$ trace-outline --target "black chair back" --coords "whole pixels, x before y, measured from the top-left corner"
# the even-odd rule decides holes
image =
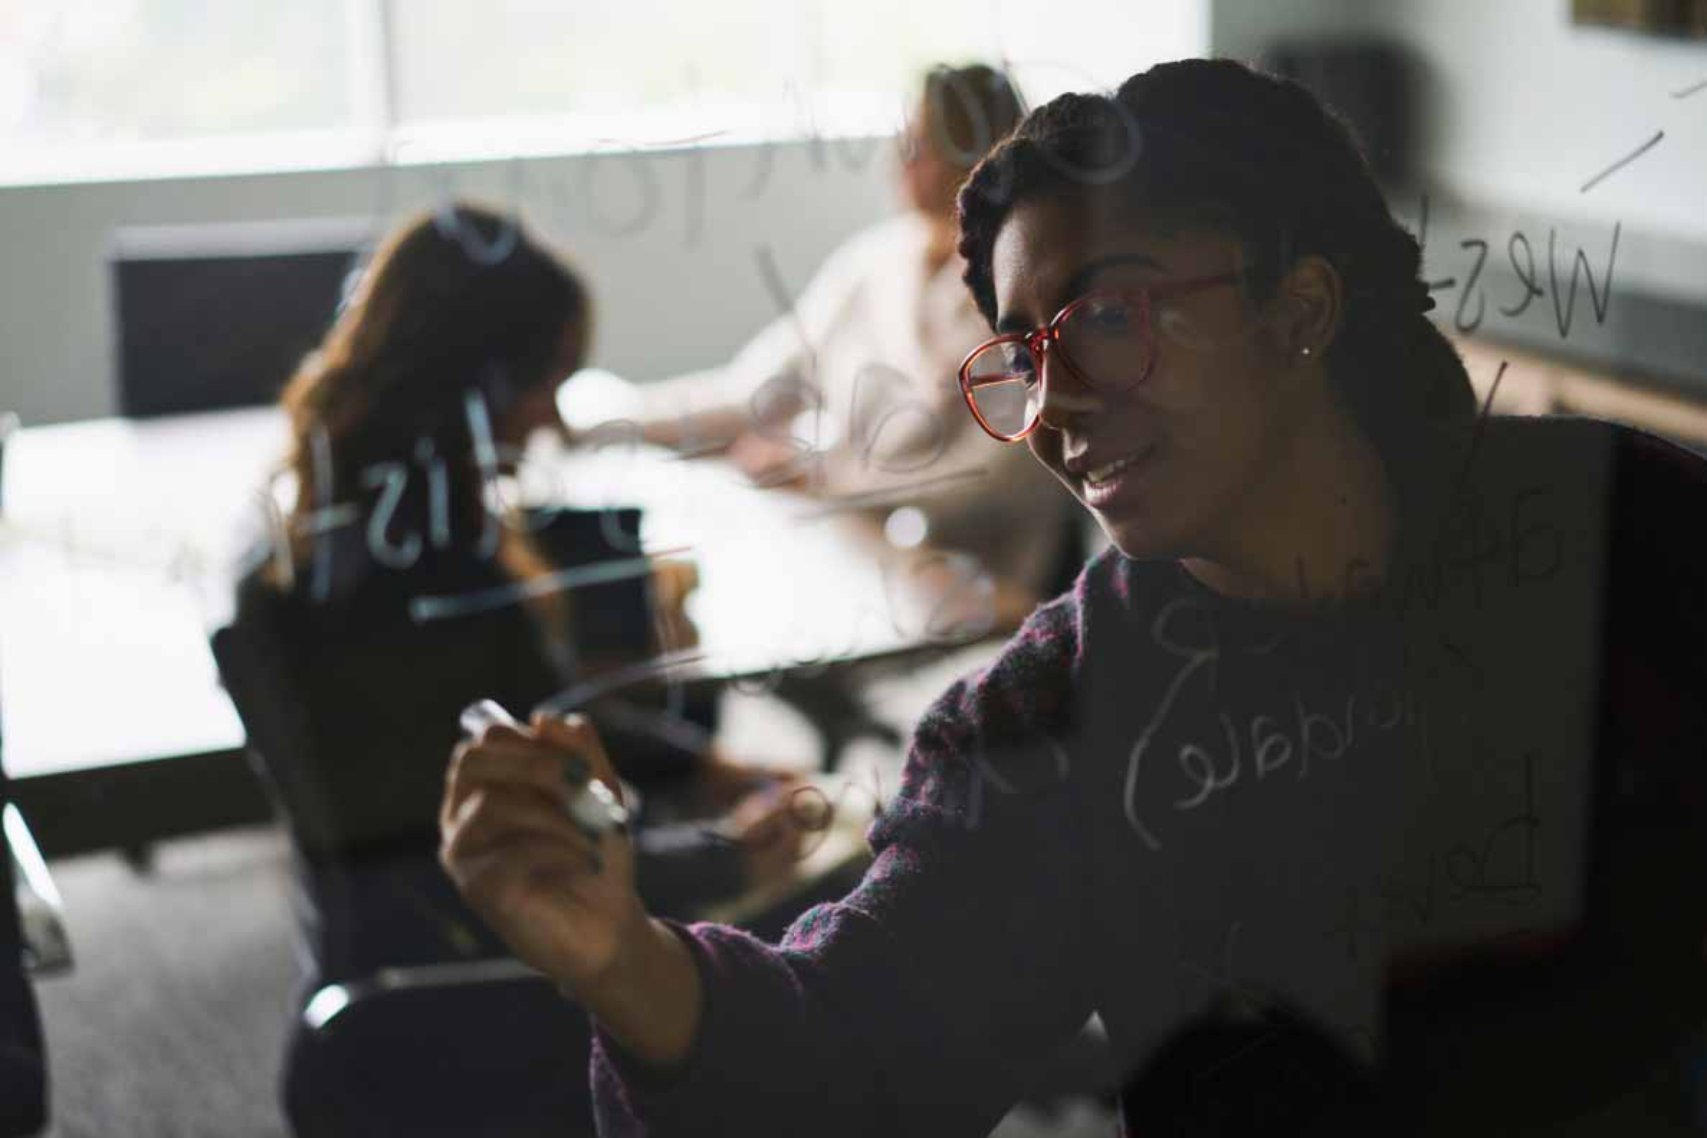
[[[218,668],[248,733],[251,757],[292,835],[305,893],[301,916],[315,967],[303,990],[281,1080],[281,1101],[297,1138],[329,1138],[388,1133],[431,1135],[487,1134],[514,1138],[591,1133],[587,1078],[589,1035],[584,1015],[540,977],[517,977],[518,965],[486,959],[502,949],[492,934],[463,926],[466,915],[428,845],[411,842],[391,851],[371,834],[351,833],[314,721],[300,679],[304,635],[290,625],[286,609],[263,603],[240,605],[240,619],[212,637]],[[352,667],[410,667],[408,653],[380,653],[381,658],[345,660]],[[495,963],[509,966],[498,984],[486,975]]]
[[[16,1138],[39,1133],[45,1126],[48,1112],[47,1089],[47,1061],[38,1006],[25,963],[26,953],[12,864],[4,833],[0,830],[0,1138]],[[0,813],[4,812],[11,800],[3,763],[3,742],[0,742]]]
[[[1707,1081],[1707,783],[1707,476],[1707,458],[1637,430],[1606,427],[1612,434],[1612,486],[1600,632],[1602,669],[1581,922],[1572,935],[1468,954],[1396,981],[1388,997],[1392,1073],[1415,1133],[1544,1134],[1647,1088],[1655,1124],[1707,1129],[1701,1096]],[[1528,430],[1573,429],[1544,419]]]
[[[432,693],[438,683],[456,687],[455,668],[470,643],[452,631],[422,655],[386,639],[322,640],[326,626],[302,627],[301,614],[266,601],[241,605],[238,621],[214,634],[212,651],[248,735],[250,759],[291,833],[303,897],[299,913],[313,968],[308,985],[350,978],[379,968],[471,959],[503,950],[465,906],[436,862],[436,805],[445,765],[455,738],[454,710],[436,709],[446,724],[419,723],[403,711],[392,717],[381,706],[363,718],[364,677],[389,673]]]
[[[544,979],[511,960],[420,967],[381,974],[364,981],[325,988],[304,1008],[302,1025],[291,1041],[283,1087],[284,1107],[298,1138],[363,1138],[380,1133],[451,1137],[475,1134],[497,1138],[572,1138],[593,1133],[589,1079],[590,1029],[584,1013]]]

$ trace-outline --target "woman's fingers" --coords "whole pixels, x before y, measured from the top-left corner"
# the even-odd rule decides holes
[[[460,744],[453,752],[446,774],[446,790],[441,809],[441,825],[448,825],[471,793],[483,787],[505,787],[528,788],[537,795],[560,804],[567,787],[561,751],[529,737],[501,729],[486,732],[480,741]]]
[[[634,889],[633,854],[627,836],[620,832],[589,836],[567,808],[569,787],[609,763],[588,727],[492,729],[457,748],[450,766],[441,817],[440,860],[463,896],[520,958],[571,987],[605,973],[644,910]],[[565,775],[567,763],[579,763],[582,774]]]
[[[561,809],[530,789],[516,786],[494,785],[475,789],[465,798],[442,833],[442,853],[447,861],[488,852],[494,847],[540,837],[591,851],[592,846],[564,815]]]
[[[561,809],[545,803],[534,790],[512,787],[473,790],[443,833],[439,861],[469,899],[485,911],[505,904],[504,897],[511,889],[538,889],[542,872],[568,886],[576,878],[601,874],[606,863],[604,851],[566,818]]]
[[[540,742],[551,746],[584,763],[586,776],[599,779],[621,801],[622,797],[621,782],[591,721],[581,715],[556,716],[545,712],[536,712],[530,725]]]

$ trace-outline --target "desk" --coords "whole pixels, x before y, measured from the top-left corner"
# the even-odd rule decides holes
[[[1518,346],[1476,337],[1457,337],[1453,342],[1465,363],[1480,400],[1485,400],[1502,363],[1508,366],[1494,398],[1494,413],[1520,415],[1569,414],[1616,422],[1654,433],[1701,451],[1707,444],[1707,401],[1677,393],[1608,368],[1590,368]]]
[[[229,616],[230,573],[259,516],[258,495],[287,440],[282,415],[272,408],[134,421],[113,420],[25,429],[7,446],[4,527],[0,529],[0,711],[6,767],[46,851],[58,855],[259,820],[270,814],[242,759],[243,729],[219,684],[206,637]],[[701,583],[689,609],[700,634],[699,659],[682,676],[710,680],[810,672],[854,661],[922,652],[975,637],[1018,614],[992,611],[989,590],[969,586],[962,566],[933,554],[890,549],[865,517],[795,493],[756,490],[721,465],[628,448],[608,447],[529,462],[531,495],[583,506],[637,504],[646,511],[641,540],[646,551],[683,549],[699,566]]]

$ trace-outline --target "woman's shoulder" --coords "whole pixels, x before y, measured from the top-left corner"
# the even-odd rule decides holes
[[[1061,725],[1071,712],[1074,694],[1087,661],[1087,645],[1105,624],[1117,623],[1138,591],[1148,587],[1146,578],[1166,571],[1130,561],[1112,548],[1090,558],[1069,590],[1038,606],[1010,638],[992,663],[957,680],[924,715],[914,738],[926,742],[969,731],[982,735]]]
[[[1022,789],[1041,791],[1064,781],[1066,757],[1082,725],[1086,639],[1103,617],[1101,610],[1115,598],[1115,580],[1125,572],[1118,553],[1106,553],[1089,560],[1071,589],[1037,608],[988,665],[960,677],[923,713],[913,731],[909,757],[898,802],[909,806],[889,816],[891,826],[901,824],[916,806],[931,812],[977,816],[995,807],[992,788],[1003,802],[1012,802]]]

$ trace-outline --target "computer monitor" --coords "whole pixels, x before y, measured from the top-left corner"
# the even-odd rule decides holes
[[[125,417],[147,417],[265,404],[274,401],[304,355],[318,344],[335,314],[372,229],[365,221],[329,220],[144,227],[117,230],[109,259],[116,308],[118,404]]]

